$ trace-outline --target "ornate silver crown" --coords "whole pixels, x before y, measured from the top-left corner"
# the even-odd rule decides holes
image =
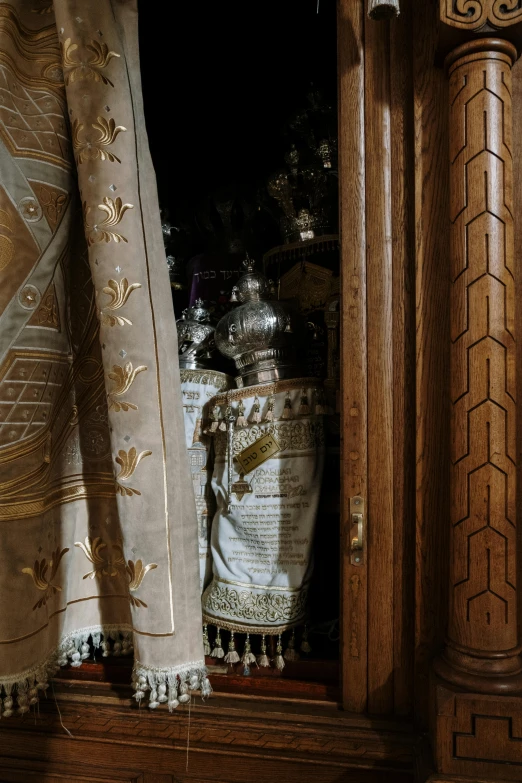
[[[227,314],[219,321],[215,331],[215,345],[225,357],[233,359],[240,374],[236,380],[239,386],[246,386],[268,382],[279,379],[297,377],[300,373],[297,367],[291,317],[285,306],[280,302],[271,298],[274,293],[273,283],[262,274],[255,271],[255,262],[248,258],[243,263],[246,272],[238,281],[232,292],[231,301],[241,302],[239,306]]]
[[[179,361],[181,367],[187,369],[206,369],[210,367],[213,352],[215,348],[214,337],[214,327],[210,322],[210,314],[204,306],[204,302],[199,298],[191,308],[184,310],[180,319],[176,322],[178,337]]]

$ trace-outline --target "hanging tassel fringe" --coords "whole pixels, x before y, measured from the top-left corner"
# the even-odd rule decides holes
[[[247,421],[245,417],[245,407],[241,399],[238,405],[238,417],[236,422],[236,426],[242,428],[247,426]]]
[[[274,665],[279,671],[283,670],[285,666],[285,662],[282,653],[282,648],[281,635],[279,635],[276,650],[276,656],[274,660]]]
[[[244,665],[244,674],[246,675],[250,674],[250,664],[257,664],[256,656],[252,653],[249,634],[247,634],[245,644],[244,651],[241,660]]]
[[[287,649],[285,651],[284,655],[284,659],[289,662],[297,661],[300,657],[298,653],[295,649],[295,630],[293,630],[291,636],[289,640]]]
[[[211,657],[219,659],[223,659],[225,655],[224,651],[222,647],[221,632],[220,634],[221,629],[217,626],[217,635],[216,635],[214,647],[211,653]]]
[[[49,681],[62,666],[69,665],[79,667],[91,654],[90,638],[93,648],[102,650],[102,655],[129,655],[132,651],[132,632],[107,626],[83,629],[62,639],[58,648],[44,664],[7,679],[0,679],[0,717],[9,718],[15,714],[22,715],[28,712],[33,705],[37,704],[40,692],[45,693],[49,686]],[[135,662],[132,678],[136,701],[142,702],[148,694],[149,707],[153,709],[167,701],[170,711],[184,701],[177,696],[178,690],[181,696],[193,691],[200,691],[202,697],[206,698],[212,691],[203,660],[190,665],[166,670],[147,668]]]
[[[251,416],[250,421],[253,423],[261,423],[260,403],[258,398],[256,395],[254,402]]]
[[[266,639],[264,633],[262,636],[261,647],[260,646],[261,652],[257,659],[258,666],[263,667],[270,667],[270,662],[267,653]]]
[[[304,388],[301,396],[300,403],[298,414],[300,415],[310,415],[310,408],[307,393]]]
[[[292,419],[293,417],[292,404],[289,392],[286,397],[282,414],[282,419]]]
[[[235,647],[234,633],[232,630],[227,654],[224,659],[225,663],[232,664],[238,663],[240,659]]]
[[[218,431],[219,422],[218,418],[219,410],[218,406],[214,406],[211,412],[210,417],[210,425],[205,432],[208,434],[213,434]]]
[[[208,628],[207,624],[203,624],[203,640],[204,654],[206,655],[210,655],[211,651],[209,642],[208,633]]]
[[[303,631],[302,640],[300,645],[300,649],[303,653],[307,654],[311,653],[311,647],[308,640],[308,634],[307,627],[305,626]]]
[[[265,415],[265,422],[272,422],[274,419],[274,397],[272,396],[268,398],[267,411]]]
[[[327,407],[325,403],[324,394],[322,391],[317,391],[316,395],[315,406],[315,415],[325,415],[327,412]]]

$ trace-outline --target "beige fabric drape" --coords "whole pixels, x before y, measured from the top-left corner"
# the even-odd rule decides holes
[[[189,688],[210,691],[203,664],[196,513],[185,448],[174,320],[162,242],[155,179],[149,155],[141,98],[136,0],[17,0],[0,4],[0,692],[3,715],[27,711],[58,664],[78,665],[88,656],[90,639],[106,653],[128,654],[134,645],[136,699],[147,697],[151,707],[165,701],[172,708],[189,699]]]

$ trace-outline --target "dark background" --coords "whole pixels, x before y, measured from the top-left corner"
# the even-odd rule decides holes
[[[224,0],[218,2],[187,0],[159,4],[150,0],[139,0],[141,62],[146,118],[151,151],[156,171],[161,205],[168,208],[174,224],[196,210],[198,205],[219,188],[228,187],[248,195],[274,171],[282,166],[289,143],[283,132],[284,125],[294,110],[306,105],[306,96],[312,82],[334,106],[336,101],[336,0],[322,0],[317,14],[317,0]],[[192,247],[190,252],[202,252],[206,247]]]

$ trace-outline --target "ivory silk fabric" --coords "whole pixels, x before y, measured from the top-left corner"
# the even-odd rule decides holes
[[[212,564],[210,548],[210,536],[212,521],[216,507],[215,495],[212,488],[213,452],[211,437],[203,432],[204,409],[207,402],[221,391],[229,389],[232,385],[232,379],[224,373],[209,370],[181,369],[181,384],[187,453],[191,475],[196,506],[198,531],[200,574],[200,587],[202,592],[212,577]]]
[[[218,430],[215,436],[215,456],[212,484],[217,502],[217,509],[212,525],[211,545],[213,564],[213,578],[203,597],[204,622],[233,631],[263,634],[279,634],[304,622],[309,579],[313,568],[312,547],[321,486],[324,457],[323,417],[314,413],[317,408],[322,409],[322,392],[315,379],[298,379],[235,390],[216,398],[210,405],[229,408],[237,421],[233,435],[233,452],[236,457],[266,434],[274,437],[280,450],[245,476],[235,460],[230,487],[228,473],[227,434]]]
[[[167,700],[171,708],[189,700],[188,689],[210,690],[204,673],[195,506],[186,455],[174,321],[157,204],[156,187],[145,131],[139,72],[136,0],[16,0],[0,3],[0,691],[3,715],[27,711],[59,663],[78,665],[89,653],[89,637],[107,653],[134,652],[136,699],[148,697],[151,708]]]

